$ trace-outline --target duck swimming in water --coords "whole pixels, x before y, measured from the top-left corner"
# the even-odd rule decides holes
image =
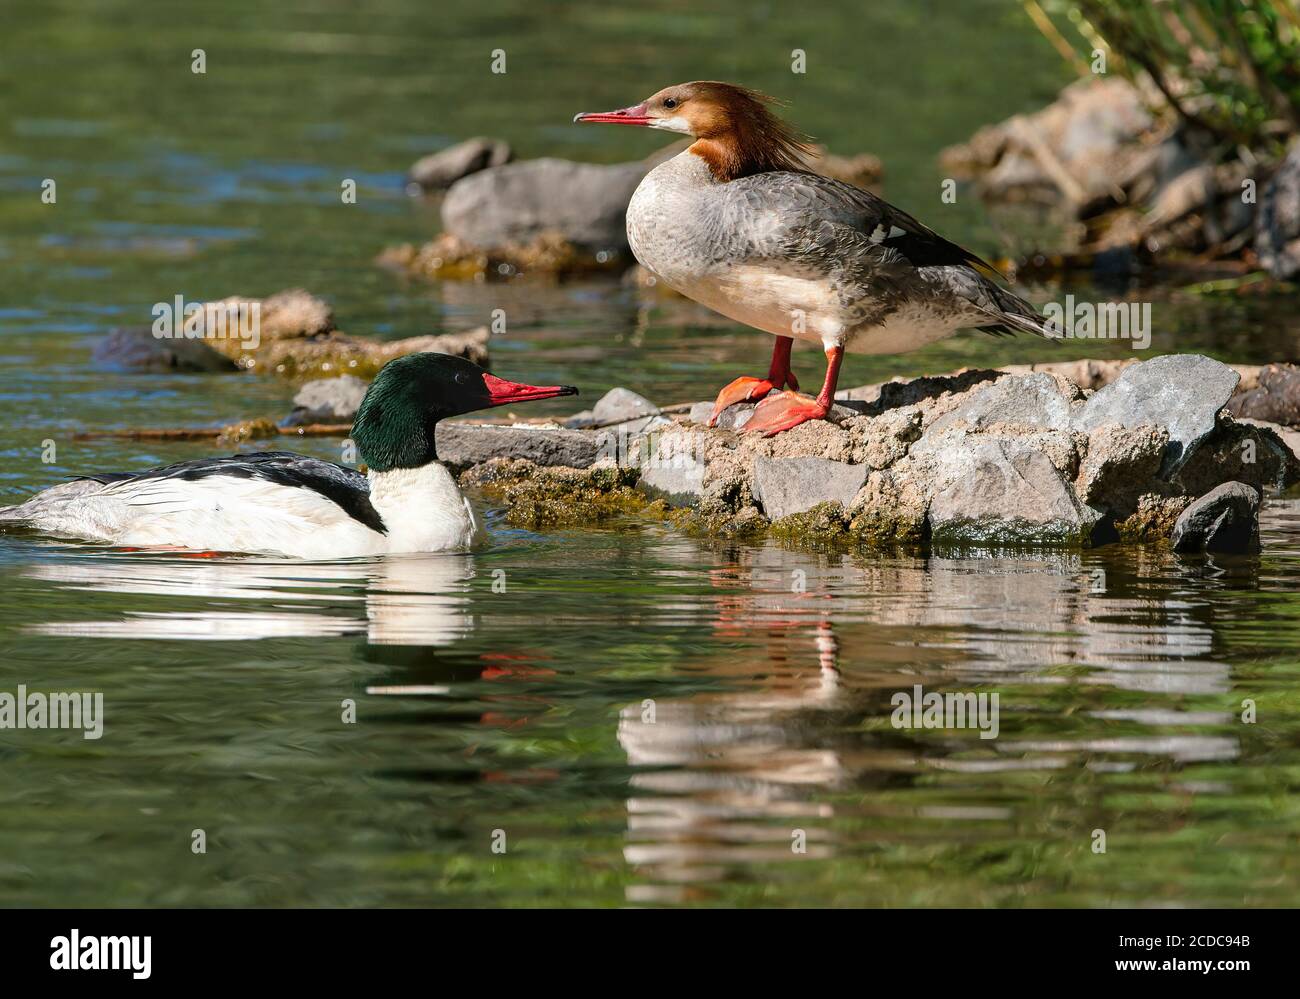
[[[743,400],[763,400],[743,428],[771,435],[829,413],[844,352],[893,353],[916,349],[970,326],[994,333],[1021,331],[1047,336],[1057,335],[1033,306],[990,279],[997,272],[978,258],[870,192],[810,172],[803,163],[809,147],[769,110],[770,97],[727,83],[703,81],[667,87],[635,106],[609,112],[578,114],[574,121],[640,126],[693,136],[694,144],[649,172],[631,198],[626,218],[628,240],[637,261],[668,286],[734,320],[774,334],[777,338],[767,378],[740,377],[719,392],[709,424],[727,407]],[[795,338],[820,344],[828,361],[825,379],[817,398],[797,394],[798,384],[789,366]]]
[[[171,548],[230,553],[267,553],[307,559],[331,559],[382,554],[469,550],[480,538],[482,529],[450,471],[436,457],[435,430],[438,420],[492,407],[577,394],[573,387],[527,385],[498,378],[465,359],[437,353],[417,353],[394,359],[379,372],[360,405],[351,434],[366,474],[339,464],[287,452],[264,452],[187,461],[143,472],[88,475],[45,490],[20,505],[0,509],[0,527],[18,523],[40,533],[140,548]]]

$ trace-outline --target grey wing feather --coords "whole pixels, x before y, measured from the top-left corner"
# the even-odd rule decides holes
[[[735,211],[770,214],[770,205],[780,204],[783,216],[802,220],[786,226],[757,226],[757,233],[769,238],[756,240],[750,249],[787,259],[803,259],[816,269],[837,271],[846,288],[857,286],[863,293],[862,321],[869,322],[889,312],[902,297],[926,299],[972,316],[971,326],[990,332],[1024,331],[1051,338],[1059,335],[1032,305],[990,278],[998,272],[974,253],[946,239],[905,212],[870,192],[815,174],[780,171],[754,175],[733,182]]]

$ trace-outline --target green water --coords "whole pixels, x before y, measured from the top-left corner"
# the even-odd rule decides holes
[[[1205,561],[1148,549],[1066,554],[836,554],[694,540],[648,525],[543,534],[513,530],[487,505],[493,545],[482,554],[319,564],[163,557],[0,537],[0,691],[101,691],[104,734],[0,730],[0,905],[181,905],[1113,905],[1296,905],[1300,761],[1300,516],[1285,499],[1267,506],[1262,556]],[[525,156],[555,154],[612,162],[650,153],[663,137],[569,125],[573,112],[625,105],[673,81],[733,78],[789,99],[793,119],[837,151],[881,154],[890,198],[987,255],[1033,245],[967,197],[943,206],[936,152],[987,122],[1042,105],[1066,79],[1056,58],[1011,2],[728,4],[365,3],[7,2],[0,51],[0,503],[83,470],[129,469],[214,453],[209,446],[77,439],[84,428],[209,425],[288,410],[292,387],[255,377],[133,375],[96,370],[91,347],[112,326],[148,323],[152,303],[305,287],[329,299],[344,330],[389,338],[472,327],[504,307],[510,328],[492,347],[497,371],[532,382],[580,384],[587,402],[622,384],[664,403],[698,399],[766,363],[767,340],[687,305],[646,300],[616,282],[463,285],[410,283],[372,265],[376,252],[436,232],[437,208],[405,197],[402,172],[419,155],[475,133],[504,136]],[[1154,292],[1155,353],[1192,349],[1247,363],[1295,356],[1300,324],[1291,301],[1220,301],[1166,288]],[[964,335],[912,355],[848,360],[842,385],[981,364],[1064,358],[1047,344]],[[893,728],[891,695],[912,688],[999,693],[1000,734]],[[317,440],[302,449],[337,459],[337,441]],[[40,203],[42,179],[57,180],[58,204]],[[1096,290],[1030,289],[1037,301]],[[807,51],[807,74],[789,72],[793,48]],[[357,181],[358,204],[341,203],[342,180]],[[488,72],[496,48],[507,51],[507,74]],[[196,47],[207,51],[207,73],[189,71]],[[795,358],[816,379],[818,356]]]

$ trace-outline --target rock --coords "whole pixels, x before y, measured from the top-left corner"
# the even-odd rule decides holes
[[[326,302],[302,289],[289,289],[262,299],[235,296],[204,303],[186,322],[186,330],[236,330],[241,311],[256,303],[258,320],[255,339],[259,342],[320,336],[336,329],[332,309]],[[205,341],[228,356],[236,356],[243,350],[240,337],[210,337]]]
[[[660,414],[660,408],[642,396],[625,388],[617,387],[610,390],[595,403],[591,414],[597,424],[611,424],[644,416]]]
[[[688,413],[688,420],[692,423],[706,425],[712,413],[714,403],[707,401],[693,403]]]
[[[1081,80],[1064,88],[1056,101],[1032,115],[1017,115],[999,124],[980,129],[968,143],[943,151],[943,167],[957,175],[979,177],[982,195],[1005,200],[1061,196],[1075,205],[1083,206],[1113,191],[1117,176],[1130,174],[1129,161],[1145,157],[1146,150],[1141,141],[1156,125],[1138,90],[1125,79],[1116,76]]]
[[[474,245],[451,233],[445,232],[418,248],[409,244],[385,249],[377,261],[380,265],[397,269],[424,278],[473,281],[507,279],[524,274],[555,278],[596,273],[616,272],[627,266],[630,256],[604,250],[594,253],[581,248],[554,232],[543,232],[527,242],[488,247]]]
[[[861,540],[873,544],[918,543],[924,540],[926,529],[927,504],[922,490],[912,483],[887,471],[872,471],[849,507],[851,532]]]
[[[553,234],[582,249],[593,253],[628,252],[624,215],[631,196],[646,171],[642,162],[606,166],[543,158],[489,168],[458,181],[449,189],[441,209],[445,231],[472,246],[486,248],[528,242],[544,234]]]
[[[1161,467],[1169,436],[1163,428],[1150,423],[1128,428],[1112,423],[1099,428],[1090,435],[1086,455],[1075,483],[1076,493],[1084,503],[1106,509],[1121,516],[1127,516],[1136,510],[1141,496],[1152,491]]]
[[[593,410],[587,409],[574,414],[563,421],[562,425],[567,429],[582,429],[594,426],[597,422],[592,411]]]
[[[1236,421],[1246,425],[1274,432],[1294,457],[1300,459],[1300,431],[1287,427],[1265,421],[1246,418],[1240,418]]]
[[[426,191],[443,191],[462,178],[487,168],[500,166],[510,162],[513,157],[511,147],[504,141],[483,137],[474,137],[422,158],[411,167],[408,174],[410,181]]]
[[[1115,381],[1097,391],[1074,415],[1073,426],[1086,433],[1106,424],[1116,424],[1132,428],[1148,422],[1165,427],[1169,435],[1162,472],[1167,477],[1185,460],[1200,441],[1214,431],[1218,414],[1231,397],[1238,381],[1237,373],[1224,364],[1204,356],[1187,354],[1162,356],[1126,368]]]
[[[1271,364],[1261,368],[1256,377],[1256,387],[1236,395],[1228,404],[1228,410],[1234,417],[1251,419],[1288,426],[1300,426],[1300,368],[1290,364]]]
[[[664,500],[670,507],[692,507],[698,505],[705,493],[704,482],[707,466],[698,456],[684,452],[673,452],[663,441],[657,450],[652,460],[642,467],[637,487],[651,498]]]
[[[918,476],[936,489],[929,505],[927,518],[932,538],[949,543],[997,544],[1048,544],[1087,545],[1101,514],[1077,500],[1063,472],[1032,439],[969,434],[963,431],[952,431],[932,437],[928,435],[914,446],[909,456],[914,481]]]
[[[1290,280],[1300,275],[1300,142],[1295,142],[1274,175],[1261,191],[1256,219],[1255,251],[1264,267],[1278,280]]]
[[[865,482],[869,469],[863,465],[854,465],[817,458],[784,458],[774,459],[757,457],[753,469],[753,494],[770,520],[776,520],[808,511],[822,503],[837,502],[847,509]]]
[[[93,363],[101,367],[132,372],[222,372],[239,370],[234,361],[216,350],[205,340],[180,337],[168,338],[155,337],[150,327],[113,329],[109,334],[95,343],[92,354]]]
[[[1182,552],[1203,550],[1225,552],[1245,552],[1258,549],[1258,516],[1260,501],[1259,493],[1253,488],[1240,482],[1228,482],[1219,486],[1192,502],[1179,517],[1174,526],[1172,543],[1175,550]]]
[[[309,381],[302,386],[294,397],[295,408],[291,412],[285,422],[286,427],[312,423],[333,423],[352,422],[368,387],[366,382],[352,375],[343,375],[339,377]]]
[[[1226,482],[1235,480],[1259,489],[1269,488],[1285,489],[1300,480],[1300,462],[1282,439],[1270,429],[1237,422],[1229,418],[1222,421],[1213,434],[1204,439],[1177,469],[1171,480],[1184,493],[1191,496],[1199,496]]]
[[[240,367],[260,373],[271,373],[292,378],[331,377],[344,373],[370,379],[391,359],[411,353],[430,351],[463,357],[479,365],[487,366],[489,333],[487,326],[464,332],[412,337],[398,340],[380,341],[356,337],[337,331],[314,337],[264,341],[254,350],[241,350],[236,359]],[[227,341],[237,347],[239,341]]]
[[[1073,403],[1082,397],[1080,391],[1065,379],[1045,373],[1032,373],[1001,378],[988,385],[971,392],[964,403],[934,421],[927,432],[939,432],[957,423],[963,423],[974,429],[983,429],[1000,422],[1052,429],[1065,429],[1070,426]]]
[[[222,429],[216,439],[216,443],[221,446],[239,446],[250,441],[275,438],[281,433],[274,420],[266,417],[258,417],[228,425]]]
[[[523,459],[541,467],[560,466],[584,470],[594,464],[599,456],[600,444],[595,436],[571,430],[442,422],[437,425],[435,442],[440,459],[453,468],[460,469],[484,463],[494,458]]]

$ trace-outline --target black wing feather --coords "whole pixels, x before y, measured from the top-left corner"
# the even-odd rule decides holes
[[[386,526],[369,499],[369,484],[365,475],[352,468],[290,452],[270,451],[185,461],[137,473],[101,473],[75,477],[107,485],[119,482],[174,478],[193,481],[213,476],[232,476],[238,478],[256,478],[283,486],[310,489],[339,506],[348,516],[379,533],[386,533]]]

